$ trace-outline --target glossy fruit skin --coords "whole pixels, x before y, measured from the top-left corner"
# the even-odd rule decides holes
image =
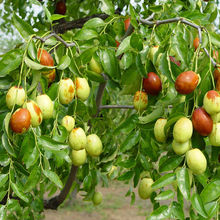
[[[196,149],[189,150],[186,154],[186,158],[188,167],[192,170],[193,174],[201,174],[205,172],[207,166],[207,162],[206,158],[202,152],[199,149],[195,148]]]
[[[157,120],[154,126],[154,134],[155,138],[158,142],[165,143],[166,141],[166,136],[164,132],[164,128],[167,122],[167,119],[161,118]]]
[[[84,101],[89,97],[90,91],[90,87],[86,78],[83,78],[77,77],[75,82],[76,90],[76,94],[77,98],[82,99],[80,100]]]
[[[85,148],[87,144],[87,138],[85,133],[83,129],[79,127],[77,128],[72,129],[72,130],[69,136],[69,143],[71,148],[75,150],[80,150]]]
[[[94,205],[98,205],[101,204],[101,203],[103,199],[102,193],[100,192],[95,192],[93,196],[92,201]]]
[[[172,143],[172,147],[174,151],[177,155],[182,155],[186,153],[191,147],[191,141],[189,140],[185,142],[181,143],[178,142],[174,139]]]
[[[205,109],[201,107],[196,109],[195,109],[192,115],[192,121],[194,129],[201,135],[203,136],[207,136],[208,135],[212,132],[213,124],[212,118],[210,116],[205,110]]]
[[[48,80],[48,83],[51,83],[55,80],[56,76],[56,71],[57,70],[53,69],[47,72],[49,73],[43,76]]]
[[[41,110],[43,117],[43,119],[48,119],[53,117],[54,104],[53,103],[50,98],[50,97],[45,94],[37,96],[36,101]]]
[[[147,78],[144,78],[143,81],[143,87],[147,94],[156,95],[158,95],[161,90],[162,90],[162,85],[161,81],[159,77],[156,73],[152,72],[150,72],[147,74]]]
[[[92,57],[92,58],[89,63],[89,68],[90,70],[99,74],[101,74],[103,71],[101,64],[95,60],[96,59]]]
[[[60,79],[59,86],[59,100],[61,104],[69,104],[72,100],[74,98],[75,92],[75,86],[73,82],[70,78],[65,79],[61,80]]]
[[[86,150],[89,155],[93,157],[97,157],[102,153],[102,149],[103,149],[102,143],[99,137],[95,134],[91,134],[87,136],[87,141]]]
[[[189,118],[183,117],[179,119],[175,124],[173,130],[173,136],[175,140],[176,141],[182,143],[186,142],[191,138],[193,131],[193,126],[191,120],[187,119]]]
[[[215,146],[220,147],[220,123],[217,123],[213,125],[213,128],[211,134],[209,136],[209,140],[212,146]]]
[[[82,150],[72,150],[71,155],[71,157],[73,165],[78,166],[79,166],[83,165],[86,161],[87,158],[86,151],[85,149],[80,149]]]
[[[126,31],[127,31],[130,25],[130,18],[128,18],[124,20],[125,30]]]
[[[40,63],[41,65],[50,66],[54,66],[54,61],[51,55],[44,49],[42,50],[43,49],[39,49],[38,52],[37,57],[39,61],[40,58]],[[46,74],[49,72],[45,73]]]
[[[66,128],[66,129],[68,132],[72,131],[75,125],[75,119],[71,116],[67,115],[65,116],[64,116],[61,122],[61,125]]]
[[[207,92],[204,97],[203,102],[203,106],[207,113],[211,115],[215,114],[219,112],[220,112],[220,97],[219,93],[213,90],[211,90]]]
[[[64,1],[60,1],[56,3],[56,8],[55,12],[58,14],[60,14],[65,15],[66,11],[66,5]]]
[[[157,45],[155,46],[154,46],[149,49],[149,53],[148,54],[149,58],[153,63],[154,59],[154,56],[157,52],[159,50],[159,46]]]
[[[136,110],[141,112],[145,110],[147,106],[148,102],[148,97],[146,92],[141,91],[137,91],[134,96],[134,101],[133,99],[134,107]]]
[[[35,102],[31,100],[32,101],[30,101],[26,103],[26,107],[30,113],[31,115],[31,124],[33,127],[37,127],[38,126],[42,123],[43,117],[41,109],[39,107],[36,102]]]
[[[17,86],[12,86],[14,87],[11,87],[8,91],[6,95],[6,104],[9,109],[12,109],[15,104],[20,105],[18,106],[22,106],[24,103],[26,96],[25,90],[21,87],[18,88]]]
[[[153,179],[149,178],[143,178],[140,182],[138,188],[138,193],[140,198],[145,200],[149,198],[150,198],[150,196],[153,191],[153,188],[152,190],[151,186],[154,182]]]
[[[193,42],[193,45],[195,49],[196,51],[199,46],[200,41],[198,37],[196,37]]]
[[[13,132],[21,134],[25,132],[29,129],[31,122],[31,115],[29,111],[25,108],[18,108],[12,115],[10,121],[10,128],[11,128]]]
[[[178,93],[183,94],[185,95],[190,93],[194,91],[197,86],[199,81],[199,77],[198,76],[195,72],[191,71],[185,71],[187,72],[182,72],[177,78],[175,82],[175,87]]]

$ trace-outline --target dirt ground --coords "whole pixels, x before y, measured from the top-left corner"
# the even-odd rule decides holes
[[[77,195],[76,201],[71,205],[65,206],[61,208],[57,211],[48,210],[44,212],[46,220],[88,220],[86,219],[93,220],[142,220],[146,219],[146,215],[148,215],[152,210],[152,206],[150,200],[141,200],[138,196],[137,190],[136,192],[136,200],[134,205],[130,205],[131,197],[124,197],[130,187],[120,182],[114,182],[110,183],[109,188],[103,188],[99,187],[99,191],[103,192],[103,201],[101,205],[95,206],[90,202],[83,201],[81,196]]]

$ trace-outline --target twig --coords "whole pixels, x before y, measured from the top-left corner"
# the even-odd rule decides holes
[[[102,105],[98,108],[101,109],[134,109],[134,106],[132,105]]]

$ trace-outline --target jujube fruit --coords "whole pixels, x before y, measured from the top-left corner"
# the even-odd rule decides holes
[[[218,68],[217,67],[214,71],[214,78],[216,82],[219,78],[220,76],[220,69]]]
[[[66,11],[66,5],[64,1],[60,1],[56,3],[56,8],[55,12],[58,14],[60,14],[65,15]]]
[[[22,106],[24,103],[26,96],[25,90],[21,87],[14,86],[12,87],[8,90],[8,91],[6,95],[6,104],[9,109],[13,109],[11,108],[16,104],[20,106]]]
[[[220,123],[217,123],[213,125],[213,127],[212,131],[209,136],[209,140],[212,146],[215,146],[220,147]]]
[[[72,149],[77,150],[84,149],[86,146],[87,142],[87,138],[85,133],[83,129],[79,127],[80,128],[74,128],[71,132],[69,136],[69,143],[72,148]]]
[[[89,97],[90,91],[90,87],[87,80],[88,79],[77,77],[75,81],[76,91],[76,96],[83,101],[84,101]]]
[[[13,132],[22,134],[22,133],[26,132],[29,128],[31,123],[31,115],[29,111],[25,108],[18,108],[12,115],[10,121],[10,128],[11,128]]]
[[[193,42],[193,45],[195,49],[196,51],[199,46],[200,41],[198,37],[196,37]]]
[[[40,63],[41,65],[50,66],[54,66],[54,61],[51,55],[44,49],[39,49],[38,52],[37,57],[39,61],[40,59]]]
[[[149,73],[148,73],[146,78],[143,79],[143,87],[147,94],[156,95],[158,95],[161,90],[162,90],[162,85],[161,81],[159,77],[156,73],[152,72],[151,72]]]
[[[92,57],[92,58],[89,63],[89,68],[90,70],[99,74],[101,74],[103,71],[101,64],[97,61],[96,60],[96,59]]]
[[[68,115],[64,116],[61,122],[61,125],[65,127],[68,132],[72,131],[73,127],[74,129],[75,123],[75,119],[71,116]]]
[[[134,103],[134,107],[136,110],[141,112],[146,109],[148,102],[148,97],[146,92],[141,91],[137,91],[134,96],[133,103]]]
[[[55,80],[56,76],[56,71],[57,70],[53,69],[49,71],[48,72],[46,75],[43,76],[48,80],[48,83],[51,83]]]
[[[164,143],[166,140],[166,136],[164,130],[164,128],[167,122],[167,119],[161,118],[157,120],[154,126],[154,133],[155,139],[159,142]]]
[[[116,46],[117,48],[121,45],[120,44],[116,39]]]
[[[87,158],[86,151],[85,149],[80,149],[82,150],[72,150],[71,155],[71,157],[73,165],[78,166],[79,166],[83,165],[86,161]]]
[[[191,71],[185,71],[187,72],[182,72],[177,78],[175,82],[175,87],[178,93],[183,94],[185,95],[190,93],[194,91],[197,86],[199,81],[199,77],[198,76],[195,72]]]
[[[124,20],[125,31],[127,31],[130,25],[130,18],[128,18]]]
[[[187,141],[191,138],[193,131],[193,126],[191,120],[187,119],[189,118],[183,117],[179,119],[175,124],[173,130],[173,135],[174,139],[178,142],[183,143]]]
[[[138,188],[138,193],[140,197],[140,198],[145,200],[149,198],[150,198],[150,196],[153,191],[153,188],[152,190],[151,186],[154,182],[153,179],[149,178],[143,178],[140,182]]]
[[[157,52],[159,50],[159,46],[158,45],[150,47],[148,55],[150,60],[153,62],[154,60],[154,56]]]
[[[213,90],[211,90],[207,92],[204,97],[203,102],[203,106],[207,113],[211,115],[216,113],[220,112],[220,97],[219,93]]]
[[[213,123],[212,119],[208,113],[206,112],[204,108],[198,108],[194,110],[192,116],[192,121],[194,129],[200,134],[200,135],[205,136],[209,135],[211,132],[213,127]]]
[[[72,100],[74,98],[75,92],[75,86],[73,82],[70,78],[68,78],[66,79],[60,80],[59,85],[59,90],[58,88],[59,96],[59,100],[61,104],[69,104]]]
[[[178,142],[174,139],[172,143],[172,147],[174,151],[177,155],[181,155],[186,153],[191,147],[191,141],[189,140],[185,141],[187,142],[180,143]]]
[[[93,157],[98,157],[102,152],[102,143],[99,137],[95,134],[91,134],[87,136],[87,141],[86,150],[89,155]]]
[[[100,192],[95,192],[93,196],[92,201],[94,205],[98,205],[101,204],[101,203],[103,199],[102,193]]]

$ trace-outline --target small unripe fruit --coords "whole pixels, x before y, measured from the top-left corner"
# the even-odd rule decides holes
[[[175,140],[176,141],[182,143],[186,142],[187,141],[191,138],[193,131],[193,126],[191,120],[187,119],[189,118],[183,117],[179,119],[175,124],[173,130],[173,136]]]
[[[12,109],[15,104],[20,105],[18,106],[22,106],[24,103],[26,97],[25,90],[21,87],[18,88],[17,86],[12,86],[14,87],[11,87],[8,91],[6,95],[6,103],[9,109]]]
[[[136,110],[141,112],[146,109],[148,102],[148,98],[147,93],[146,93],[142,91],[137,91],[134,96],[134,101],[133,99],[134,107]]]
[[[153,191],[153,188],[152,190],[151,185],[155,182],[150,178],[144,178],[140,181],[138,189],[138,193],[141,199],[147,200],[146,199],[150,198],[150,196]]]
[[[64,79],[59,82],[59,100],[61,104],[69,104],[72,100],[74,97],[75,91],[75,87],[73,81],[69,78],[65,79]]]
[[[213,125],[213,128],[211,134],[209,136],[209,140],[212,146],[216,146],[220,147],[220,123],[217,123]]]
[[[172,147],[174,151],[177,155],[181,155],[186,153],[191,147],[191,141],[189,140],[183,143],[180,143],[175,140],[173,140],[172,145]]]
[[[164,128],[167,122],[167,119],[161,118],[157,120],[154,126],[154,135],[157,141],[163,143],[166,141],[166,136],[164,132]]]
[[[40,59],[40,63],[41,65],[50,66],[54,66],[54,62],[52,56],[45,50],[39,49],[38,51],[37,58]],[[46,74],[49,72],[45,73],[47,72],[44,73]]]
[[[93,157],[98,157],[102,152],[102,143],[99,137],[95,134],[91,134],[87,136],[87,141],[86,150],[89,155]]]
[[[178,93],[183,94],[185,95],[190,93],[194,91],[197,86],[199,81],[199,77],[198,76],[195,72],[191,71],[185,71],[187,72],[183,72],[179,75],[178,76],[175,82],[175,87]]]
[[[204,110],[205,108],[206,112],[210,114],[210,115],[220,112],[220,97],[219,93],[213,90],[211,90],[207,92],[204,97],[203,102]]]
[[[154,56],[157,52],[159,50],[159,46],[155,45],[157,46],[154,46],[149,49],[149,53],[148,54],[149,58],[153,63]]]
[[[125,30],[126,31],[127,31],[130,25],[130,18],[128,18],[124,20]]]
[[[36,127],[40,125],[42,121],[43,117],[41,110],[37,104],[36,102],[35,104],[35,102],[31,100],[32,101],[27,102],[26,107],[27,108],[31,115],[31,125],[34,127]]]
[[[109,176],[107,177],[111,177],[111,176],[114,172],[116,169],[117,171],[117,167],[113,165],[111,168],[111,169],[107,175]]]
[[[78,166],[79,166],[83,165],[86,161],[87,157],[85,149],[81,149],[83,150],[72,150],[72,152],[71,156],[73,165]]]
[[[76,88],[76,96],[82,100],[83,101],[84,101],[88,98],[90,93],[90,89],[87,79],[83,78],[81,78],[77,77],[75,82]]]
[[[58,14],[60,14],[65,15],[66,11],[66,5],[64,1],[60,1],[56,3],[56,8],[55,12]]]
[[[192,117],[192,121],[194,129],[200,134],[200,135],[205,136],[209,135],[211,132],[213,127],[213,123],[212,119],[208,113],[203,109],[205,108],[198,108],[194,110]]]
[[[53,103],[50,98],[50,97],[45,94],[37,96],[36,101],[41,110],[43,117],[43,119],[48,119],[53,117],[54,104]]]
[[[29,111],[27,109],[23,108],[18,108],[12,115],[10,121],[10,126],[13,132],[22,134],[22,133],[26,132],[29,128],[31,123],[31,115]]]
[[[79,127],[80,128],[74,128],[71,132],[69,136],[69,143],[72,148],[72,149],[77,150],[84,149],[86,147],[87,141],[86,135],[83,129]]]
[[[48,74],[44,75],[45,77],[48,81],[48,83],[51,83],[55,80],[56,76],[56,71],[57,70],[53,69],[49,71]]]
[[[68,132],[72,131],[75,125],[75,119],[71,116],[67,115],[65,116],[64,116],[61,122],[61,125],[66,128],[66,129]]]
[[[147,94],[156,95],[160,94],[159,93],[162,89],[162,84],[160,79],[158,75],[153,72],[151,72],[147,74],[147,78],[144,78],[143,81],[143,87]]]
[[[95,192],[93,196],[92,201],[94,205],[98,205],[101,204],[101,203],[103,199],[102,193],[100,192]]]
[[[199,46],[200,41],[198,37],[196,37],[193,42],[193,45],[195,49],[196,51]]]
[[[101,64],[98,62],[92,57],[92,58],[89,64],[89,68],[90,70],[99,74],[101,74],[103,71]]]
[[[186,154],[186,158],[188,167],[191,169],[194,174],[201,174],[205,172],[207,165],[207,161],[204,155],[199,149],[195,148],[196,149],[189,150]]]

